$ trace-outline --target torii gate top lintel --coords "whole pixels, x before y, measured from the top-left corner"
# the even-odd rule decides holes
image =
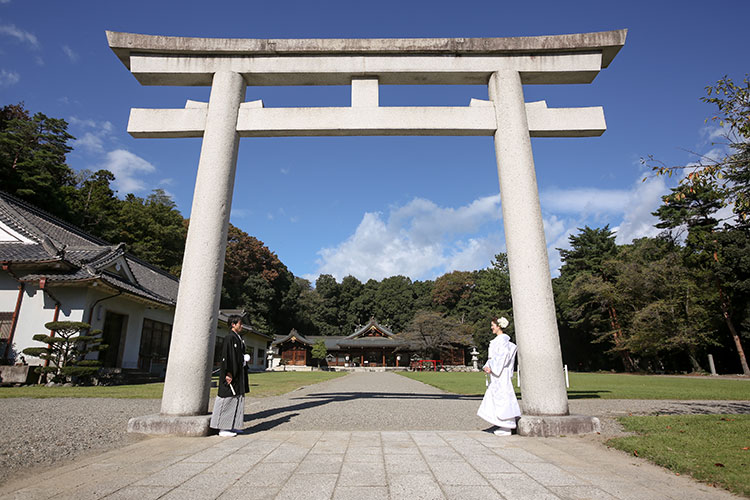
[[[522,76],[523,83],[590,83],[601,68],[606,68],[625,43],[627,29],[612,31],[545,36],[490,38],[384,38],[362,39],[255,39],[158,36],[107,31],[108,43],[117,56],[143,85],[211,85],[211,74],[220,69],[230,69],[244,75],[248,85],[347,85],[357,74],[378,76],[381,84],[486,84],[491,73],[498,68],[498,59],[513,59]],[[316,68],[299,66],[299,59],[316,57]],[[329,71],[329,66],[319,62],[327,57],[336,58],[335,70]],[[292,59],[289,65],[278,66],[278,59]],[[268,66],[257,63],[259,58],[270,58]],[[407,65],[399,64],[398,59],[409,58]],[[352,57],[352,64],[348,65],[342,59]],[[558,58],[549,56],[564,56],[563,65]],[[362,65],[362,58],[367,59],[367,68]],[[415,58],[421,58],[425,61],[415,64]],[[456,59],[464,59],[464,63],[456,64]],[[538,61],[547,57],[548,64]]]

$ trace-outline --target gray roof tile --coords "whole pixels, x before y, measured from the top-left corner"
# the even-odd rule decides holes
[[[23,276],[24,282],[45,278],[49,281],[74,281],[99,279],[124,292],[166,305],[175,305],[177,296],[178,279],[162,270],[126,253],[123,244],[113,245],[91,235],[60,219],[12,196],[0,191],[0,221],[35,243],[6,242],[0,243],[0,261],[29,264],[57,261],[67,263],[72,269],[69,273],[58,269],[51,273],[42,267]],[[123,258],[136,282],[132,283],[104,269],[119,258]]]

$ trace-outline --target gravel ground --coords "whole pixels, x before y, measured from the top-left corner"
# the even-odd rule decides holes
[[[53,398],[47,399],[9,398],[0,400],[0,450],[0,484],[18,474],[24,475],[38,472],[40,468],[55,465],[61,465],[73,459],[93,452],[97,453],[125,446],[143,438],[126,432],[128,418],[159,412],[160,400],[84,398]]]
[[[246,398],[245,425],[252,432],[271,429],[285,430],[479,430],[491,427],[475,415],[482,397],[451,394],[395,374],[379,373],[357,373],[297,390],[285,395],[260,399]],[[159,412],[160,400],[69,398],[36,399],[10,398],[0,401],[0,442],[3,446],[0,450],[0,483],[14,476],[36,473],[42,467],[64,464],[76,457],[122,447],[144,438],[126,433],[126,425],[129,418]],[[602,433],[596,440],[623,434],[615,418],[628,415],[673,414],[750,413],[750,401],[691,401],[572,399],[570,403],[571,413],[598,416],[602,422]]]

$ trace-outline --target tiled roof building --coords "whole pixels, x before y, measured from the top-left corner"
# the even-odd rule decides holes
[[[113,245],[89,234],[74,226],[15,197],[0,191],[0,343],[0,358],[6,362],[18,359],[24,348],[40,345],[31,338],[38,333],[45,333],[44,324],[56,320],[83,321],[103,331],[104,343],[110,347],[99,355],[105,367],[138,369],[162,376],[166,367],[179,282],[177,277],[128,253],[124,244]],[[253,369],[264,369],[266,350],[271,338],[248,328],[247,343],[253,351]],[[40,364],[41,360],[26,356],[28,364]],[[221,323],[218,336],[226,335],[227,329]]]

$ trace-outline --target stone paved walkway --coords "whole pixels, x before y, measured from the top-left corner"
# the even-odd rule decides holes
[[[249,433],[232,438],[149,438],[121,449],[85,458],[22,481],[12,481],[0,486],[0,498],[119,499],[320,499],[587,499],[723,499],[736,497],[605,447],[590,439],[580,437],[550,438],[497,437],[467,422],[466,430],[443,430],[437,423],[444,421],[453,426],[449,403],[434,407],[408,394],[432,395],[425,400],[440,402],[439,391],[389,373],[390,377],[364,375],[360,377],[349,376],[287,395],[286,406],[273,410],[264,406],[271,401],[251,402],[246,413],[257,418],[248,422]],[[372,411],[376,416],[391,413],[399,418],[383,423],[384,429],[355,429],[350,412],[359,400],[359,411]],[[438,430],[411,429],[412,425],[424,425],[433,419]],[[376,426],[377,420],[363,415],[364,427]],[[424,411],[413,417],[411,404]],[[315,428],[340,421],[339,427]],[[400,430],[387,430],[397,422]],[[316,414],[315,410],[333,415]]]

